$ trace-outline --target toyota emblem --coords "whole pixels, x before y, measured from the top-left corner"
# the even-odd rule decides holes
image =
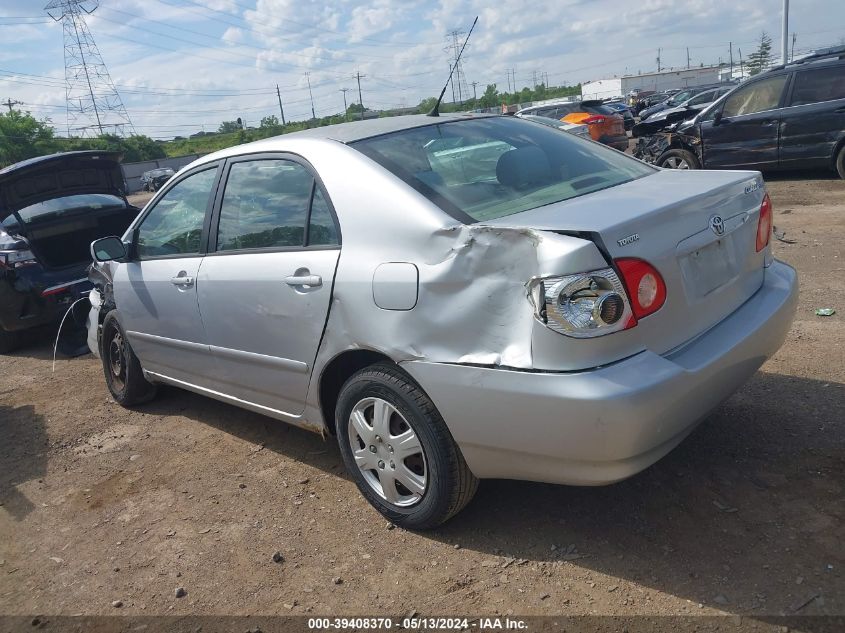
[[[723,219],[720,215],[713,215],[709,221],[709,225],[713,232],[718,236],[723,235],[725,231],[725,227]]]

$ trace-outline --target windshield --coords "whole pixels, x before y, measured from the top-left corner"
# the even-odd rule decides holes
[[[124,200],[119,197],[108,194],[80,194],[51,199],[25,207],[17,212],[24,223],[29,223],[35,221],[44,221],[56,219],[68,215],[72,215],[82,211],[96,211],[101,209],[126,206]],[[6,220],[16,225],[15,216],[9,216]]]
[[[689,98],[694,95],[694,91],[688,90],[678,93],[670,98],[667,102],[669,104],[675,106],[679,105]]]
[[[458,220],[468,223],[495,219],[605,189],[654,173],[655,169],[617,151],[558,130],[509,117],[491,117],[480,119],[454,121],[406,130],[355,142],[351,145],[396,175]]]

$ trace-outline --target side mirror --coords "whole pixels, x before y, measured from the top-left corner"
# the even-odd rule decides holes
[[[715,126],[719,125],[722,119],[722,111],[720,110],[715,113],[713,121],[713,125]]]
[[[109,236],[110,237],[101,238],[92,242],[90,248],[91,255],[94,260],[98,262],[104,262],[118,260],[125,258],[127,254],[125,245],[119,237]]]

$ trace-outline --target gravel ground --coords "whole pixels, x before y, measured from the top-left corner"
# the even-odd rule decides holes
[[[0,359],[0,614],[104,614],[511,614],[845,614],[845,349],[845,255],[845,181],[801,174],[770,178],[777,230],[796,243],[774,242],[775,253],[800,271],[801,295],[796,321],[783,348],[757,375],[670,455],[643,473],[618,485],[589,489],[504,481],[483,481],[472,505],[438,531],[418,534],[392,528],[366,504],[345,472],[334,441],[176,389],[165,389],[158,401],[129,412],[109,398],[99,362],[91,356],[59,360],[51,373],[51,347],[47,340]],[[837,308],[833,317],[815,317],[816,307]]]

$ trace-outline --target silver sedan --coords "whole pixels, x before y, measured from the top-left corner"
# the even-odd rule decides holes
[[[759,172],[663,171],[595,143],[508,116],[414,116],[372,120],[310,130],[231,148],[199,159],[168,181],[123,235],[93,242],[91,345],[101,356],[108,388],[120,405],[133,406],[153,398],[158,384],[174,385],[336,438],[345,463],[365,498],[392,522],[415,530],[437,526],[468,504],[480,478],[511,478],[576,485],[607,484],[635,475],[671,450],[781,346],[793,317],[798,286],[794,269],[773,259],[769,244],[773,211]]]

